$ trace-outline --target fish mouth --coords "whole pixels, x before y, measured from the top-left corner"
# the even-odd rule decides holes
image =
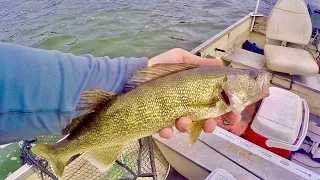
[[[258,78],[259,78],[258,82],[257,83],[260,93],[255,96],[251,97],[248,101],[245,102],[242,100],[236,95],[231,91],[227,89],[223,89],[223,90],[221,93],[222,98],[225,103],[229,106],[234,113],[240,113],[249,105],[255,103],[264,98],[268,96],[269,96],[270,79],[267,73],[261,73]]]
[[[230,92],[226,92],[226,90],[222,90],[221,93],[222,100],[228,105],[230,105],[230,101],[229,96],[230,98]]]
[[[231,110],[235,113],[240,113],[244,110],[246,106],[244,102],[230,91],[226,89],[221,92],[221,93],[223,100],[226,104],[230,106]]]

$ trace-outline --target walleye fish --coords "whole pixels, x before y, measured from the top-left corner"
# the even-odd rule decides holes
[[[69,134],[65,139],[55,145],[40,144],[32,147],[32,152],[48,161],[51,165],[56,176],[61,177],[68,161],[72,156],[85,153],[88,160],[93,164],[99,167],[101,171],[105,171],[112,166],[115,161],[119,156],[124,146],[131,141],[157,133],[160,129],[173,126],[177,118],[184,117],[190,117],[193,121],[189,128],[190,144],[194,145],[202,131],[203,120],[216,117],[231,111],[236,112],[240,112],[247,106],[269,95],[269,84],[268,75],[264,72],[256,70],[246,70],[223,67],[201,67],[191,64],[158,64],[151,67],[147,67],[136,72],[128,82],[123,93],[115,94],[103,91],[104,90],[94,89],[84,92],[78,107],[81,110],[90,110],[91,112],[78,118],[64,130],[64,134]]]

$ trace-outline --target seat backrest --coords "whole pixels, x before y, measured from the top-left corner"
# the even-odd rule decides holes
[[[299,44],[307,45],[311,37],[312,31],[312,25],[310,16],[308,12],[307,6],[303,0],[278,0],[278,1],[272,10],[270,14],[267,22],[266,35],[267,39],[271,39],[289,42]]]

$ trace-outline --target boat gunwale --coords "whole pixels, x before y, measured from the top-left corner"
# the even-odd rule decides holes
[[[29,178],[31,175],[35,173],[33,170],[31,165],[25,164],[15,171],[9,176],[4,180],[20,180]]]

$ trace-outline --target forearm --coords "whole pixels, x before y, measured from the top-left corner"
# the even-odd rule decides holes
[[[33,135],[39,133],[58,133],[78,115],[75,109],[83,91],[94,88],[99,88],[116,93],[121,91],[126,81],[134,71],[147,65],[147,58],[122,58],[110,59],[107,57],[95,58],[90,55],[77,56],[70,54],[66,54],[55,51],[49,51],[0,43],[0,140],[0,144],[11,136],[18,137],[18,134],[14,134],[14,131],[27,131]]]

